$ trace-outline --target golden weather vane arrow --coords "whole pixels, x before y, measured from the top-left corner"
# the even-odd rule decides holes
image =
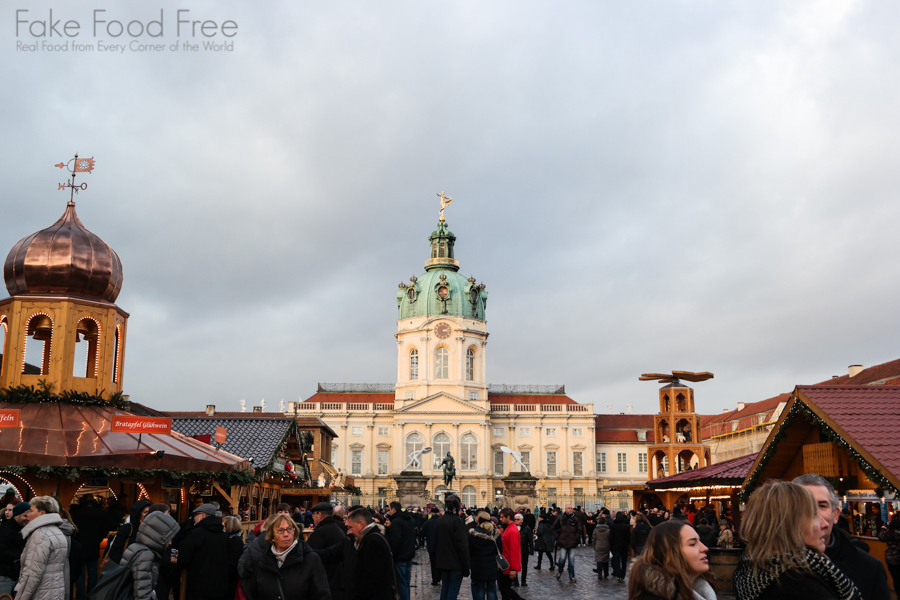
[[[65,183],[59,183],[58,190],[71,189],[70,196],[70,201],[74,201],[74,194],[80,190],[87,190],[87,183],[83,183],[76,185],[74,181],[77,173],[91,173],[94,168],[95,161],[93,157],[87,158],[80,158],[76,153],[74,158],[65,163],[60,163],[53,165],[61,169],[66,168],[72,173],[72,177]]]

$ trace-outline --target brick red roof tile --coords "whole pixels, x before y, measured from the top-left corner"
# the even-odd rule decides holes
[[[786,393],[764,400],[746,404],[742,410],[735,409],[727,412],[712,416],[708,419],[703,419],[701,426],[704,440],[715,436],[747,429],[760,424],[759,420],[753,417],[764,416],[763,422],[769,422],[773,420],[774,412],[781,403],[786,403],[790,397],[791,393]],[[738,423],[737,428],[733,428],[733,423],[736,419]]]
[[[595,442],[600,443],[633,442],[638,444],[637,430],[647,430],[647,439],[644,443],[651,444],[654,440],[654,414],[602,414],[595,417]]]
[[[839,426],[844,429],[856,444],[867,451],[897,478],[900,478],[900,447],[897,443],[897,422],[900,417],[900,386],[874,385],[838,385],[828,386],[820,384],[813,386],[797,386],[796,390],[808,399]]]
[[[665,477],[648,481],[647,486],[653,489],[662,489],[674,487],[689,487],[707,485],[741,485],[748,474],[751,467],[756,458],[758,453],[754,453],[697,469],[686,471]]]
[[[863,370],[852,378],[847,374],[824,381],[816,385],[824,386],[845,385],[871,385],[886,384],[886,380],[893,379],[900,377],[900,358],[892,361],[870,367]]]

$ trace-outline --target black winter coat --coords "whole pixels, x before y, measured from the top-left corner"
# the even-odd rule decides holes
[[[128,544],[133,543],[136,539],[140,523],[140,515],[144,508],[152,505],[151,501],[141,500],[133,504],[131,511],[129,523],[123,524],[118,530],[109,552],[109,557],[110,561],[116,564],[120,563],[123,553]]]
[[[463,521],[456,515],[447,513],[437,519],[435,527],[435,539],[436,565],[440,570],[466,572],[470,568],[467,530]]]
[[[436,551],[435,538],[435,528],[438,518],[437,516],[427,518],[422,526],[422,530],[426,540],[426,548],[429,553],[433,553]]]
[[[624,554],[628,552],[630,541],[630,535],[631,531],[628,519],[623,516],[617,517],[610,529],[610,548],[612,552],[619,552]]]
[[[468,542],[471,570],[471,577],[473,581],[497,581],[499,573],[496,560],[498,553],[502,553],[502,541],[500,532],[495,528],[492,534],[481,528],[477,527],[468,531]]]
[[[521,555],[524,562],[525,557],[533,554],[534,544],[533,529],[523,522],[523,524],[520,529]]]
[[[865,600],[890,600],[892,596],[888,584],[886,571],[881,561],[854,545],[849,535],[839,528],[835,527],[832,534],[832,544],[824,550],[827,557],[856,585]]]
[[[630,542],[636,556],[641,553],[651,530],[649,524],[641,521],[636,524],[630,535]]]
[[[357,547],[353,573],[348,573],[346,595],[347,600],[394,600],[394,571],[389,544],[386,538],[379,532],[377,527],[372,527],[364,531]]]
[[[387,538],[390,544],[394,562],[397,563],[410,561],[415,557],[416,546],[415,527],[411,517],[408,512],[399,511],[390,517],[390,525],[387,529]]]
[[[717,547],[718,541],[718,532],[708,525],[699,524],[696,528],[700,542],[709,548],[713,548]]]
[[[237,587],[239,577],[237,567],[244,548],[244,542],[240,532],[228,535],[227,540],[228,564],[228,583],[229,589],[228,596],[228,600],[234,598]]]
[[[228,537],[224,530],[221,518],[213,516],[207,516],[196,525],[182,543],[179,549],[178,565],[187,569],[187,597],[222,598],[227,597],[229,586],[229,566]]]
[[[18,576],[19,568],[14,563],[19,560],[24,549],[26,541],[22,537],[20,533],[23,528],[13,519],[4,520],[0,526],[0,576],[4,576],[16,580]]]
[[[541,551],[552,552],[554,547],[554,541],[553,528],[549,518],[544,518],[539,522],[537,529],[537,538],[534,547],[536,550]]]
[[[325,570],[320,558],[303,542],[299,542],[286,556],[280,569],[271,550],[267,551],[258,564],[249,587],[251,600],[330,600],[331,597]]]
[[[737,594],[737,600],[803,600],[807,599],[824,600],[837,600],[835,593],[829,585],[813,573],[792,570],[782,573],[776,581],[766,587],[761,594],[752,599]]]
[[[71,515],[78,530],[75,539],[81,543],[84,549],[84,557],[86,561],[95,561],[99,559],[102,540],[108,535],[106,513],[95,504],[89,504],[81,507]]]
[[[553,525],[553,530],[556,535],[556,545],[565,549],[575,548],[578,544],[582,530],[581,523],[575,514],[569,515],[564,512]]]
[[[323,550],[344,542],[348,538],[331,518],[325,518],[314,529],[307,542],[311,548]],[[332,600],[344,600],[344,585],[343,576],[345,569],[343,561],[325,565]]]

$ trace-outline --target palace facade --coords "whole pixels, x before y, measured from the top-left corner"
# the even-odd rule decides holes
[[[597,476],[594,458],[594,416],[592,404],[580,404],[566,395],[564,386],[493,385],[486,382],[488,326],[485,315],[488,294],[484,285],[461,275],[454,253],[455,238],[442,215],[436,230],[429,235],[430,251],[423,274],[400,285],[395,297],[398,307],[396,384],[320,384],[317,393],[295,406],[289,406],[289,412],[316,415],[339,434],[332,448],[332,464],[353,476],[358,487],[366,494],[388,493],[392,478],[408,468],[409,456],[417,450],[433,449],[422,457],[421,472],[430,479],[426,490],[434,496],[444,487],[439,464],[449,451],[454,456],[458,479],[452,485],[467,506],[486,505],[504,488],[501,478],[520,468],[500,447],[505,446],[521,454],[525,466],[551,493],[565,496],[596,493]]]

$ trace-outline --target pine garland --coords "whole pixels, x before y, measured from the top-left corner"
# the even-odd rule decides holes
[[[258,478],[247,471],[219,471],[215,472],[199,471],[176,471],[165,469],[131,469],[95,467],[83,468],[63,466],[50,466],[28,465],[26,466],[2,466],[0,469],[19,475],[23,475],[29,470],[34,470],[38,478],[45,479],[52,477],[62,477],[74,481],[83,476],[87,478],[94,477],[101,477],[109,479],[126,478],[154,478],[159,475],[173,479],[210,478],[222,481],[229,486],[233,485],[242,486],[257,482]]]
[[[123,410],[130,411],[130,402],[126,400],[121,392],[117,392],[107,399],[101,395],[94,395],[84,392],[79,392],[72,390],[67,390],[57,393],[52,390],[53,385],[48,383],[44,380],[39,380],[39,390],[32,386],[22,385],[0,389],[0,402],[7,402],[17,404],[30,404],[53,403],[81,406],[107,406]]]

